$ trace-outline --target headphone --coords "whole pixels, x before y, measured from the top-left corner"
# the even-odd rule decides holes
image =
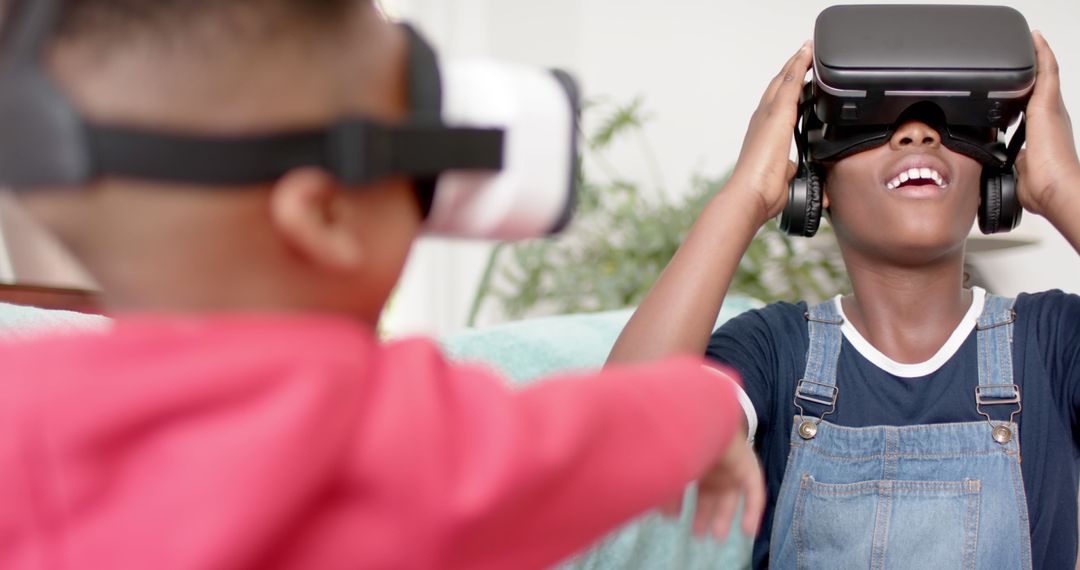
[[[1005,151],[1003,160],[982,147],[965,141],[953,139],[945,128],[943,143],[948,139],[946,146],[980,160],[984,163],[980,184],[980,203],[978,211],[978,225],[983,234],[1006,233],[1019,225],[1023,211],[1017,191],[1018,174],[1015,168],[1015,161],[1026,137],[1026,117],[1023,117]],[[814,113],[807,89],[800,104],[800,120],[795,129],[795,138],[799,162],[796,174],[789,183],[788,200],[780,216],[779,228],[792,236],[813,237],[820,227],[825,170],[822,164],[812,159],[810,155],[809,131],[824,126]],[[891,138],[892,130],[890,126],[849,145],[834,158],[840,158],[884,144]]]
[[[1015,167],[1015,161],[1026,137],[1026,115],[1021,121],[1008,146],[1006,163],[1002,166],[984,165],[981,177],[980,205],[978,211],[978,222],[980,230],[983,234],[1005,233],[1014,229],[1020,222],[1023,211],[1017,190],[1019,176]]]

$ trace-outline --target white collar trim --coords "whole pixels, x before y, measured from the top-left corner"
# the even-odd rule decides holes
[[[910,364],[897,362],[881,352],[868,342],[847,318],[843,311],[840,294],[836,296],[833,301],[837,311],[843,319],[841,330],[843,335],[860,354],[876,366],[893,375],[906,378],[915,378],[929,375],[941,368],[960,348],[975,327],[984,307],[986,294],[985,290],[979,287],[973,287],[971,306],[949,338],[931,358],[923,362]]]

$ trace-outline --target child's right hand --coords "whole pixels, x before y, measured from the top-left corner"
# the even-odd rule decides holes
[[[724,454],[699,481],[693,529],[698,536],[711,532],[719,541],[726,539],[732,526],[740,496],[744,499],[741,528],[745,536],[756,536],[766,504],[766,492],[762,470],[751,447],[746,443],[745,428],[729,445]]]
[[[735,168],[726,188],[755,194],[761,205],[761,223],[778,216],[787,202],[789,182],[795,174],[797,166],[789,158],[794,129],[798,118],[798,104],[805,76],[812,62],[812,47],[809,40],[791,57],[767,87],[751,119]]]

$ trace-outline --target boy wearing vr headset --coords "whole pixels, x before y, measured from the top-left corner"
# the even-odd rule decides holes
[[[1080,163],[1060,90],[1056,58],[1043,37],[1032,33],[1014,10],[981,7],[850,6],[828,9],[818,20],[814,44],[803,45],[769,84],[752,119],[733,175],[708,206],[613,348],[610,362],[627,362],[698,350],[741,373],[752,406],[746,408],[749,429],[766,470],[769,507],[753,552],[755,568],[1073,568],[1077,549],[1077,452],[1080,429],[1080,297],[1054,291],[1007,299],[964,285],[964,244],[976,216],[985,232],[1012,228],[1021,211],[1009,211],[1013,188],[1022,208],[1047,218],[1080,252]],[[811,236],[821,208],[827,212],[848,270],[853,293],[816,305],[779,303],[741,315],[714,332],[710,328],[744,249],[764,222],[783,213],[782,227]],[[1025,90],[985,89],[1000,69],[1029,69],[995,64],[965,77],[958,56],[965,27],[986,38],[965,65],[1002,45],[1018,46],[1014,55],[1038,68],[1026,110],[1027,150],[1001,144],[1009,107]],[[798,166],[788,160],[792,132],[800,122]],[[804,89],[802,78],[814,67],[814,84]],[[859,79],[837,87],[846,72]],[[927,59],[944,70],[917,67]],[[941,92],[943,81],[961,83]],[[836,50],[864,42],[857,51]],[[873,124],[890,111],[889,123]]]
[[[740,434],[735,384],[690,358],[553,381],[513,393],[485,370],[448,363],[428,340],[378,344],[373,329],[423,221],[455,234],[536,234],[561,222],[550,192],[520,192],[501,176],[539,161],[560,176],[555,198],[565,201],[572,175],[573,103],[566,79],[541,71],[440,70],[430,49],[412,30],[383,21],[370,2],[355,0],[210,0],[195,3],[152,0],[28,0],[7,5],[0,89],[0,182],[17,187],[25,208],[61,238],[96,276],[117,319],[107,332],[2,345],[0,563],[3,568],[533,568],[553,564],[632,515],[680,496],[686,482],[701,478],[698,529],[724,534],[735,512],[715,507],[743,491],[759,499],[741,521],[752,532],[765,502],[760,470]],[[546,106],[525,107],[523,122],[482,128],[448,124],[463,96],[486,110],[519,108],[513,88],[522,86],[530,97],[551,94]],[[551,144],[565,154],[530,155],[530,146]],[[512,206],[493,216],[484,199]],[[550,110],[565,130],[551,134]]]

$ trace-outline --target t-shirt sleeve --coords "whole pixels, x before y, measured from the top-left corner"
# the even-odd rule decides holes
[[[515,392],[484,369],[452,365],[431,354],[399,354],[393,357],[415,368],[380,382],[380,401],[372,405],[361,429],[370,454],[386,458],[378,464],[380,482],[395,493],[405,493],[415,510],[398,510],[414,533],[426,528],[431,543],[445,543],[447,557],[436,561],[440,567],[482,568],[545,567],[584,547],[630,517],[681,495],[684,485],[700,476],[734,438],[740,414],[733,383],[703,368],[701,358],[682,358],[641,366],[608,368],[595,375],[552,378]],[[393,452],[389,447],[410,449],[409,453]],[[431,364],[417,367],[425,359]]]
[[[753,405],[756,413],[759,433],[768,426],[774,399],[775,387],[779,366],[776,340],[770,322],[782,320],[787,312],[795,311],[801,313],[795,305],[775,304],[762,309],[745,312],[728,321],[714,332],[707,347],[706,355],[709,359],[733,369],[741,377],[743,389]]]
[[[1059,401],[1070,403],[1069,415],[1075,437],[1080,437],[1080,296],[1056,290],[1036,295],[1025,296],[1031,315],[1031,326],[1035,332],[1035,342],[1043,351],[1043,359],[1054,388],[1060,394]],[[1018,306],[1019,311],[1027,308]]]

